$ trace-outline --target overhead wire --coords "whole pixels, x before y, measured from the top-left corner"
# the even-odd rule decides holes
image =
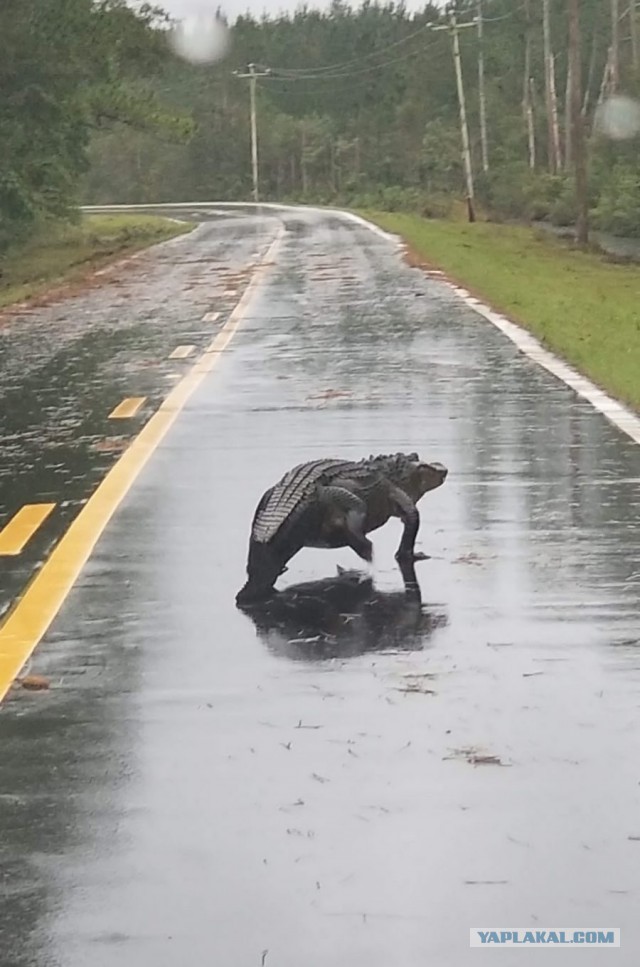
[[[438,47],[442,49],[440,39],[433,38],[433,42],[405,53],[401,56],[352,70],[352,68],[429,32],[434,27],[443,28],[444,24],[427,23],[403,38],[349,61],[312,68],[268,68],[262,65],[255,65],[261,69],[269,72],[266,76],[262,76],[259,81],[261,87],[284,93],[292,93],[291,85],[298,86],[304,81],[313,81],[342,80],[367,75],[405,61]],[[484,23],[498,22],[510,18],[525,7],[521,4],[504,15],[492,18],[483,18]],[[343,85],[332,85],[328,87],[319,85],[312,88],[304,86],[302,90],[311,93],[315,90],[319,92],[343,89]],[[474,24],[475,20],[465,22],[468,27]],[[278,86],[279,82],[287,87]]]
[[[325,80],[353,77],[374,72],[395,64],[405,62],[408,58],[412,58],[437,48],[442,49],[442,40],[434,38],[433,42],[405,53],[401,56],[354,70],[335,71],[334,73],[310,73],[303,75],[290,76],[285,74],[278,74],[272,68],[270,74],[260,79],[270,85],[275,81],[297,83],[307,80]]]
[[[418,36],[427,32],[430,28],[431,24],[424,24],[420,28],[392,43],[384,46],[361,56],[348,61],[312,68],[270,68],[272,72],[294,76],[306,75],[312,72],[316,74],[334,71],[356,65],[386,52],[408,42]]]

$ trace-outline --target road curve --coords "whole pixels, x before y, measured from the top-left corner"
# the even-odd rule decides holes
[[[21,462],[20,486],[30,500],[70,501],[30,557],[2,561],[7,610],[109,471],[106,416],[122,397],[146,399],[124,435],[124,447],[161,407],[171,386],[223,331],[246,285],[255,278],[225,344],[127,490],[28,669],[52,683],[44,692],[14,688],[0,708],[1,967],[168,967],[182,963],[258,967],[424,967],[465,967],[478,959],[469,946],[469,927],[621,927],[620,965],[636,965],[640,951],[640,785],[638,731],[640,700],[640,448],[568,387],[536,365],[440,281],[406,265],[393,241],[338,213],[193,207],[181,214],[205,222],[194,234],[148,253],[120,278],[10,324],[4,391],[20,392],[20,372],[34,372],[32,389],[47,399],[14,430],[16,447],[39,453],[34,426],[54,441],[65,416],[90,413],[80,461],[73,431],[61,458],[43,477]],[[361,569],[352,551],[304,551],[290,563],[277,606],[250,617],[233,605],[244,571],[250,517],[260,494],[294,463],[324,455],[359,457],[409,448],[450,467],[446,485],[423,499],[419,547],[432,557],[419,566],[422,600],[406,595],[392,557],[401,531],[395,522],[376,534],[373,572],[337,576],[336,566]],[[55,393],[46,384],[46,338],[65,319],[64,342],[49,358],[84,361]],[[194,345],[191,361],[165,363],[172,346]],[[601,966],[607,954],[586,947],[579,956],[581,964]],[[509,967],[525,962],[514,949],[498,956]]]

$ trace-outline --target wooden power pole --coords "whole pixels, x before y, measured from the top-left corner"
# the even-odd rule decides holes
[[[588,212],[588,195],[586,149],[584,134],[584,121],[582,109],[580,15],[580,0],[568,0],[569,26],[569,59],[571,79],[571,116],[572,152],[576,189],[577,221],[577,241],[582,246],[587,246],[589,239]]]
[[[270,70],[258,71],[255,64],[248,64],[248,73],[241,73],[234,71],[235,76],[249,79],[250,97],[251,150],[252,162],[253,199],[257,204],[259,201],[259,173],[258,150],[257,123],[256,98],[256,83],[258,77],[269,76]]]
[[[478,72],[481,146],[483,171],[487,172],[489,168],[486,111],[486,101],[484,75],[483,23],[483,11],[482,0],[477,0],[477,22],[478,44]]]
[[[459,40],[459,31],[455,13],[451,12],[450,21],[453,44],[453,53],[456,77],[459,105],[463,162],[465,174],[469,222],[475,221],[474,200],[474,188],[469,136],[466,110],[466,106],[462,73]]]

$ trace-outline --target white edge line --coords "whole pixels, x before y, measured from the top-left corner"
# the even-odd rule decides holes
[[[449,281],[441,271],[424,269],[425,274],[451,290],[462,301],[497,328],[514,343],[521,352],[565,383],[635,442],[640,444],[640,419],[633,412],[599,388],[592,382],[548,350],[528,331],[494,310],[463,288]],[[164,204],[135,205],[82,206],[82,211],[91,212],[115,210],[161,209],[208,208],[251,208],[287,211],[301,211],[319,213],[333,213],[365,227],[380,237],[400,248],[405,246],[400,236],[386,232],[373,223],[354,213],[334,208],[316,208],[308,206],[271,203],[233,202],[173,202]],[[177,236],[181,240],[186,236]]]
[[[640,443],[640,418],[624,405],[607,394],[591,381],[543,346],[541,342],[528,331],[470,294],[466,289],[449,281],[442,270],[422,269],[425,273],[455,293],[459,299],[497,328],[512,341],[523,354],[551,373],[585,399],[599,412],[637,443]],[[363,218],[352,213],[343,214],[380,234],[379,228]],[[400,236],[381,233],[405,251],[407,245]]]

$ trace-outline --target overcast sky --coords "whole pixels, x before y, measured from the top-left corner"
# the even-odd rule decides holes
[[[301,5],[300,0],[220,0],[219,4],[225,13],[229,20],[233,22],[238,15],[249,11],[255,16],[261,16],[263,12],[273,15],[283,11],[288,12],[295,10],[297,6]],[[218,0],[160,0],[155,0],[159,5],[172,14],[178,16],[210,10],[215,10],[218,5]],[[424,0],[406,0],[406,7],[409,11],[420,9],[425,5]],[[309,7],[324,8],[329,7],[329,0],[307,0]],[[360,6],[358,2],[353,6]]]

